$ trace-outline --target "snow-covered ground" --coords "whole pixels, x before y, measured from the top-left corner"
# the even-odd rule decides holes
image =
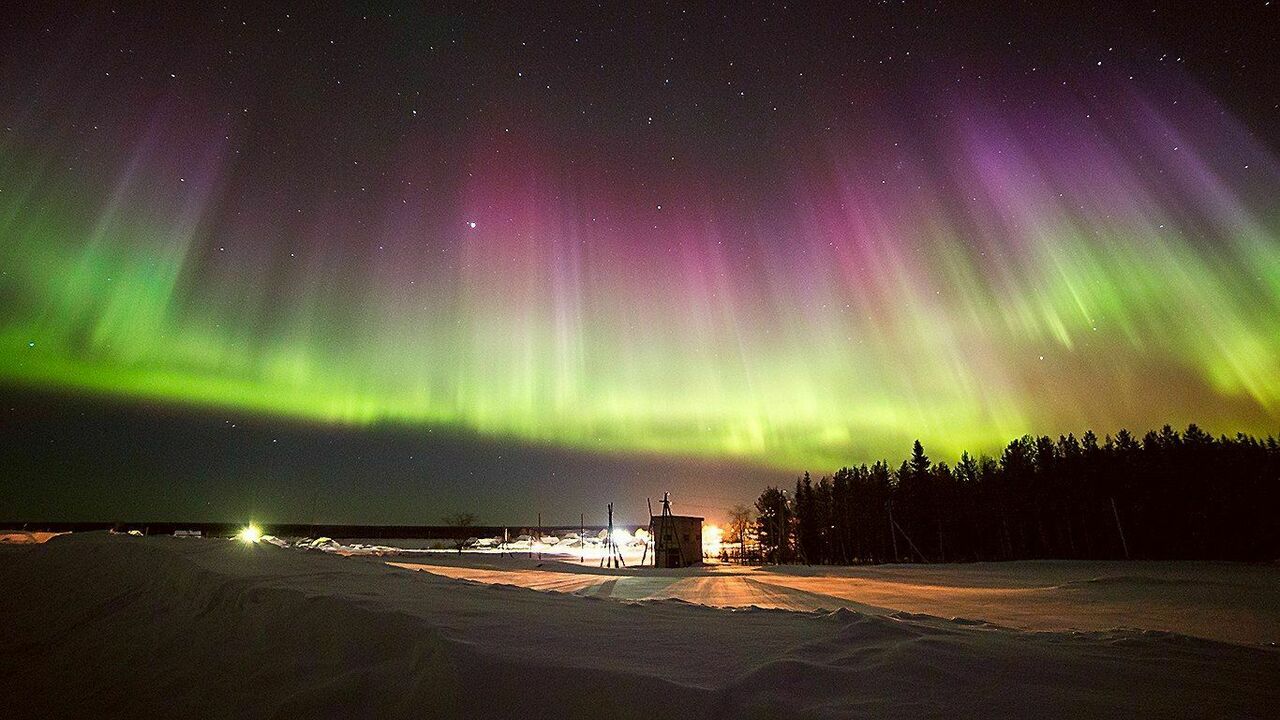
[[[1280,717],[1280,650],[1275,648],[1280,569],[1226,564],[1150,564],[1026,563],[966,566],[608,571],[561,561],[485,556],[352,557],[230,541],[85,534],[55,537],[45,544],[0,547],[0,657],[5,658],[0,703],[12,717],[591,717]],[[387,561],[429,565],[430,573],[388,565]],[[724,609],[747,603],[788,609]]]
[[[35,531],[15,530],[9,530],[7,531],[0,531],[0,545],[17,545],[38,544],[46,542],[61,533]]]
[[[1280,568],[1226,563],[1180,563],[1048,561],[925,566],[835,567],[784,566],[748,567],[726,565],[672,571],[633,567],[619,571],[601,571],[594,565],[469,555],[436,554],[430,557],[388,560],[395,566],[488,584],[501,584],[623,600],[675,599],[716,607],[757,607],[804,611],[847,609],[881,615],[901,612],[977,620],[1023,630],[1104,630],[1124,628],[1165,631],[1240,644],[1280,644]]]

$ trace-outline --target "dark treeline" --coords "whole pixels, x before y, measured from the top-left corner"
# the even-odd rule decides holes
[[[1081,437],[1022,437],[1010,443],[997,458],[962,455],[955,466],[932,462],[918,440],[909,459],[893,470],[884,462],[844,469],[815,481],[806,472],[791,490],[769,487],[757,498],[755,527],[761,559],[767,562],[801,562],[814,564],[904,561],[932,562],[1045,558],[1276,560],[1280,555],[1280,447],[1273,436],[1263,440],[1244,435],[1215,438],[1191,424],[1182,434],[1167,426],[1140,439],[1123,430],[1100,441],[1090,430]]]

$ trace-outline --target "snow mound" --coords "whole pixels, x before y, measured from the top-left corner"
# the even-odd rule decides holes
[[[879,615],[855,611],[724,610],[677,601],[624,603],[453,580],[387,566],[380,559],[281,550],[268,544],[94,535],[58,537],[46,544],[7,548],[0,558],[1,657],[8,659],[0,689],[7,715],[15,717],[432,717],[436,718],[901,717],[1275,717],[1280,703],[1280,651],[1144,631],[1084,633],[1028,632],[982,627],[916,614]]]
[[[0,532],[0,545],[20,545],[41,544],[63,533],[45,532],[18,530],[13,531],[6,531]]]

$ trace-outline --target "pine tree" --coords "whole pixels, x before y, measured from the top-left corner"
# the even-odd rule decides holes
[[[794,515],[786,491],[775,487],[767,487],[756,501],[756,530],[762,555],[765,561],[780,564],[792,562],[792,532],[794,524]]]

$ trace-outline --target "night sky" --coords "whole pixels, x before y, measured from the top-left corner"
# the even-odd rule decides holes
[[[486,523],[566,522],[616,499],[624,517],[642,517],[644,497],[676,492],[677,511],[711,515],[801,471],[903,457],[917,437],[937,460],[998,448],[1014,436],[1199,423],[1213,432],[1275,433],[1280,419],[1280,6],[1260,0],[1200,7],[1184,2],[1064,9],[1060,3],[715,4],[621,3],[576,6],[335,4],[327,9],[279,4],[18,4],[0,18],[0,519],[154,519],[433,523],[450,510],[475,510]]]

